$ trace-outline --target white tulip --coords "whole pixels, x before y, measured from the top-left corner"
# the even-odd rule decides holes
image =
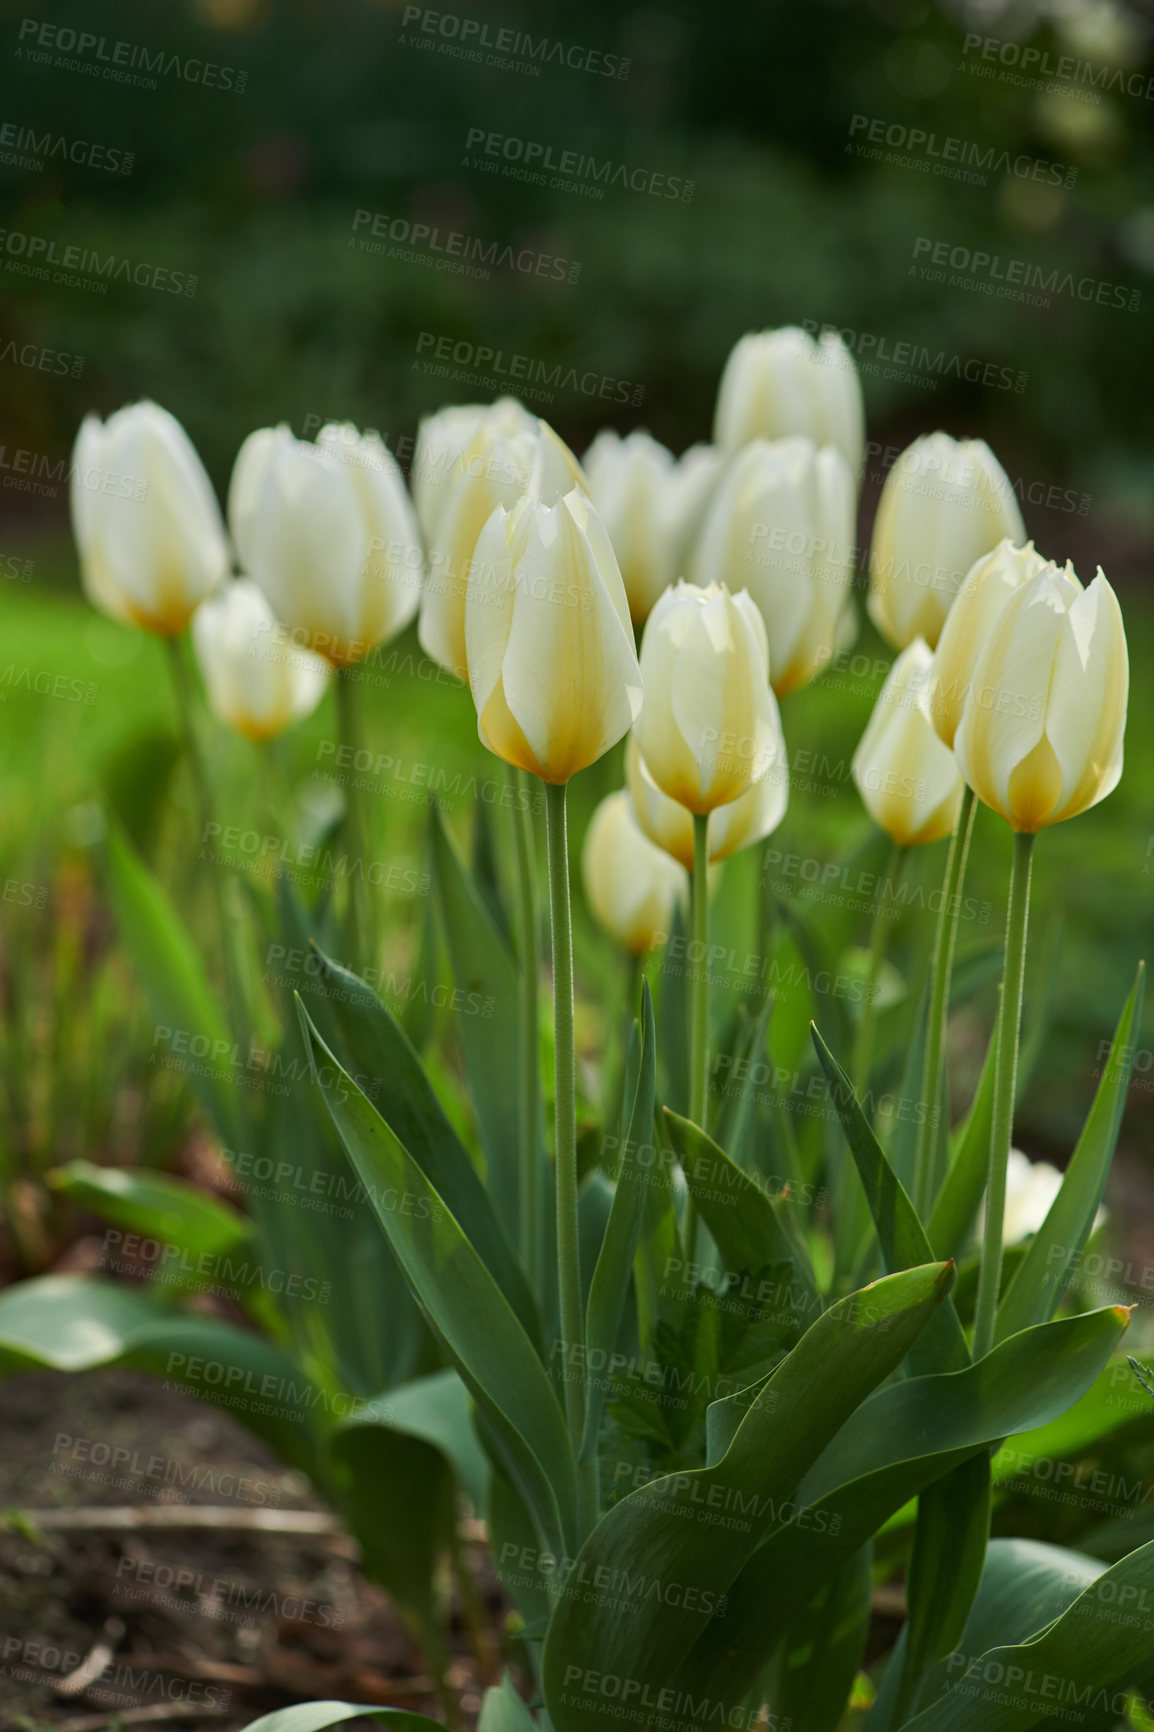
[[[715,445],[696,444],[685,451],[677,461],[671,479],[672,492],[671,533],[673,548],[673,581],[687,577],[696,543],[707,511],[727,461],[726,454]]]
[[[846,461],[833,446],[818,450],[808,438],[793,437],[771,442],[754,439],[729,461],[708,508],[691,564],[695,581],[746,587],[764,619],[768,638],[771,682],[779,698],[802,685],[828,665],[837,647],[840,623],[851,597],[854,551],[854,486]]]
[[[421,423],[414,463],[414,478],[427,554],[427,573],[421,595],[419,637],[425,653],[461,678],[468,678],[465,618],[468,579],[479,536],[498,505],[510,510],[528,492],[550,507],[575,487],[587,491],[587,482],[577,460],[546,422],[526,411],[514,398],[503,398],[488,407],[449,408]]]
[[[1047,561],[1035,552],[1032,541],[1019,548],[1004,539],[994,550],[977,561],[968,574],[948,614],[936,650],[930,684],[930,707],[933,724],[943,742],[952,748],[979,655],[1005,603],[1015,591],[1045,568]]]
[[[852,774],[865,805],[877,824],[903,847],[936,841],[952,832],[961,798],[962,782],[954,755],[937,736],[929,715],[928,683],[933,657],[927,645],[918,637],[897,657],[884,683],[852,761]]]
[[[1004,817],[1015,831],[1031,833],[1084,812],[1109,794],[1121,778],[1130,671],[1125,631],[1117,597],[1101,571],[1085,590],[1069,565],[1063,572],[1051,563],[1011,595],[997,617],[975,665],[954,748],[963,777],[981,801]]]
[[[1025,527],[1010,482],[988,446],[981,440],[956,440],[942,431],[917,439],[899,458],[887,476],[878,506],[871,545],[869,611],[880,632],[897,648],[903,648],[919,635],[934,649],[952,603],[972,565],[1006,538],[1018,545],[1025,541]]]
[[[711,813],[708,834],[709,862],[716,863],[771,834],[784,817],[788,800],[788,779],[785,744],[782,738],[772,773],[729,804],[719,806]],[[626,782],[636,820],[647,837],[691,872],[694,864],[694,821],[689,809],[661,791],[646,766],[634,733],[627,740],[625,760]]]
[[[416,518],[398,464],[376,434],[360,434],[351,425],[329,424],[320,431],[315,444],[297,440],[287,426],[259,430],[247,437],[236,459],[229,493],[229,518],[243,567],[263,590],[278,618],[307,646],[338,668],[360,661],[374,646],[396,635],[412,620],[419,604],[423,560]]]
[[[624,437],[611,430],[602,430],[582,458],[589,494],[611,538],[622,574],[635,627],[642,625],[661,593],[683,574],[688,550],[700,530],[702,518],[724,463],[724,455],[714,447],[694,445],[679,459],[646,432],[637,430]]]
[[[769,682],[768,646],[764,621],[746,592],[734,596],[723,586],[698,587],[681,582],[660,598],[646,625],[640,651],[644,699],[636,727],[638,743],[651,776],[662,792],[700,816],[734,801],[759,782],[780,771],[782,740],[779,713]]]
[[[606,528],[618,560],[634,625],[643,624],[658,597],[673,581],[674,554],[671,481],[675,468],[672,453],[644,431],[636,431],[623,438],[609,429],[598,434],[582,460],[591,499]]]
[[[669,931],[675,904],[685,900],[687,885],[685,873],[668,854],[652,843],[638,825],[628,792],[620,790],[603,799],[594,813],[585,836],[582,855],[583,878],[589,906],[606,933],[636,955],[653,949]]]
[[[553,506],[526,494],[511,513],[498,505],[478,540],[466,594],[465,631],[469,677],[482,741],[496,755],[557,785],[598,759],[629,730],[641,704],[641,681],[624,587],[607,533],[585,494],[576,487]]]
[[[75,444],[70,475],[70,505],[83,582],[91,600],[111,616],[166,637],[182,631],[202,598],[228,573],[229,554],[224,524],[210,481],[186,432],[171,413],[145,400],[118,410],[103,423],[93,415],[85,418]]]
[[[861,470],[864,447],[864,414],[860,383],[853,359],[840,336],[827,330],[816,339],[798,326],[747,334],[736,344],[725,364],[716,405],[714,439],[729,454],[756,438],[773,441],[797,434],[809,438],[818,446],[832,445],[839,449],[855,482]]]
[[[330,669],[325,659],[304,648],[279,641],[279,624],[262,590],[251,579],[241,578],[222,585],[200,605],[192,620],[192,635],[209,702],[215,714],[251,741],[268,740],[315,709],[328,686]]]
[[[1019,1149],[1011,1149],[1007,1162],[1005,1208],[1003,1223],[1003,1242],[1007,1245],[1020,1243],[1040,1230],[1065,1178],[1061,1171],[1048,1162],[1032,1160]],[[1107,1218],[1107,1210],[1101,1206],[1096,1213],[1092,1230],[1096,1230]],[[984,1231],[986,1205],[983,1201],[977,1223],[979,1239]]]

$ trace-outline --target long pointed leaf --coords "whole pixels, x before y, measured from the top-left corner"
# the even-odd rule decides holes
[[[671,1599],[643,1590],[634,1614],[622,1617],[618,1595],[606,1594],[600,1604],[587,1605],[585,1591],[563,1593],[551,1622],[544,1653],[545,1694],[551,1720],[559,1732],[590,1732],[603,1723],[603,1700],[586,1681],[591,1671],[629,1681],[657,1696],[711,1624],[735,1577],[795,1490],[808,1464],[872,1389],[898,1366],[937,1309],[954,1278],[951,1265],[933,1265],[884,1279],[840,1302],[815,1322],[762,1387],[722,1459],[714,1466],[658,1479],[630,1494],[608,1512],[582,1549],[571,1577],[574,1583],[691,1583],[694,1592]],[[742,1519],[724,1521],[724,1512],[737,1506]]]
[[[934,1260],[930,1242],[914,1208],[857,1101],[848,1077],[831,1053],[815,1026],[811,1024],[812,1039],[826,1076],[869,1203],[886,1267],[890,1272],[919,1265]],[[915,1371],[957,1370],[968,1364],[971,1356],[951,1298],[910,1357]]]
[[[1121,1123],[1135,1057],[1134,1039],[1142,1017],[1145,965],[1140,964],[1115,1032],[1114,1040],[1089,1113],[1060,1188],[1040,1229],[1036,1232],[998,1308],[997,1333],[1000,1338],[1054,1315],[1071,1272],[1089,1236],[1102,1198]]]
[[[497,1283],[431,1181],[324,1044],[301,1005],[300,1014],[317,1082],[342,1141],[423,1313],[506,1448],[511,1467],[550,1543],[562,1543],[574,1532],[575,1470],[563,1416],[540,1358]]]
[[[645,1212],[649,1166],[637,1159],[639,1150],[649,1139],[654,1110],[656,1067],[656,1043],[652,1001],[647,982],[643,982],[640,1067],[608,1223],[592,1277],[586,1316],[586,1354],[590,1365],[606,1364],[617,1342]],[[582,1453],[595,1449],[606,1395],[605,1378],[594,1377],[590,1384]]]

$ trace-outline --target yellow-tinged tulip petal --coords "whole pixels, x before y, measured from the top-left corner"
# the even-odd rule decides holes
[[[1034,550],[1032,541],[1019,548],[1004,539],[993,551],[975,562],[948,614],[935,653],[929,696],[931,716],[941,741],[952,748],[976,664],[997,619],[1010,596],[1044,569],[1048,562]]]
[[[552,507],[527,494],[511,513],[498,505],[477,542],[466,595],[465,626],[468,669],[482,740],[496,755],[553,783],[562,783],[599,758],[630,729],[641,703],[641,682],[622,580],[606,532],[584,494],[576,488]]]
[[[733,802],[713,810],[708,830],[709,861],[715,863],[771,834],[784,817],[788,800],[788,777],[785,746],[782,740],[773,771]],[[627,786],[638,823],[647,837],[691,872],[693,867],[694,843],[693,817],[688,808],[661,792],[644,762],[635,733],[627,740],[625,760]]]
[[[602,801],[594,813],[585,836],[582,855],[583,877],[587,899],[598,922],[617,942],[638,955],[655,947],[669,931],[675,904],[686,899],[687,881],[684,871],[666,852],[654,845],[639,827],[628,792],[620,789]]]
[[[874,820],[901,846],[911,846],[934,841],[952,832],[962,793],[962,780],[953,754],[938,738],[929,716],[928,682],[933,656],[921,638],[914,640],[896,660],[885,681],[853,759],[852,773],[864,803]]]
[[[1008,599],[978,660],[954,746],[963,775],[978,797],[1020,832],[1033,832],[1081,813],[1110,793],[1121,776],[1129,678],[1125,631],[1116,596],[1101,571],[1085,591],[1071,569],[1050,565]]]
[[[92,602],[115,617],[161,636],[183,631],[198,604],[228,572],[228,548],[223,519],[206,472],[184,429],[172,415],[152,402],[142,402],[121,408],[104,423],[94,416],[86,417],[76,441],[70,475],[70,506],[84,585]]]
[[[461,678],[468,678],[465,627],[466,590],[479,535],[499,504],[511,510],[527,492],[551,506],[575,487],[587,490],[587,483],[577,460],[552,429],[513,398],[503,398],[488,407],[447,409],[421,423],[413,467],[420,480],[416,496],[427,553],[427,571],[420,604],[419,638],[425,653]]]
[[[793,435],[808,437],[817,446],[833,445],[840,450],[854,479],[860,472],[864,446],[864,416],[861,389],[854,361],[838,333],[828,331],[815,338],[797,326],[745,335],[733,348],[722,374],[715,415],[714,442],[730,455],[754,439],[778,440]]]
[[[731,458],[714,493],[690,562],[696,582],[746,586],[767,627],[772,685],[779,698],[806,683],[831,662],[852,582],[855,527],[854,484],[842,454],[831,445],[819,450],[808,438],[792,437],[771,442],[756,438]]]
[[[637,725],[638,744],[654,781],[664,793],[695,813],[710,812],[735,800],[778,768],[781,749],[780,719],[769,681],[768,643],[762,617],[745,591],[735,597],[723,586],[698,587],[681,583],[661,597],[647,622],[641,649],[641,671],[646,693]]]
[[[278,640],[278,623],[261,588],[247,578],[225,583],[200,605],[192,621],[192,637],[211,709],[223,720],[253,742],[270,739],[315,709],[329,684],[330,665],[322,658],[298,646]]]
[[[1021,544],[1026,534],[1011,484],[988,446],[981,440],[955,440],[941,431],[916,440],[898,459],[887,477],[878,506],[871,545],[869,611],[880,632],[897,648],[903,648],[919,635],[935,648],[953,600],[974,563],[1004,539]]]

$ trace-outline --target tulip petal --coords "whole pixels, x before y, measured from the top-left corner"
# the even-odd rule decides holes
[[[641,689],[623,585],[602,530],[603,550],[613,564],[605,573],[595,559],[588,528],[587,505],[579,494],[569,494],[552,509],[538,509],[516,564],[515,601],[502,672],[505,699],[547,781],[563,782],[601,756],[630,729],[640,707]]]
[[[1073,817],[1105,797],[1117,784],[1122,770],[1124,733],[1128,699],[1128,659],[1124,625],[1116,595],[1100,570],[1096,578],[1068,609],[1055,660],[1052,694],[1046,717],[1046,735],[1061,771],[1059,817]]]

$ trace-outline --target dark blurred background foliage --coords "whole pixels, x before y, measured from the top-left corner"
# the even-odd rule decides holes
[[[719,369],[743,330],[810,319],[1027,373],[1021,394],[942,376],[934,388],[876,375],[865,380],[871,434],[885,443],[931,425],[989,436],[1013,477],[1091,494],[1094,523],[1111,522],[1126,580],[1138,575],[1154,509],[1149,443],[1154,274],[1154,111],[1148,98],[1108,89],[1092,102],[977,76],[966,33],[993,35],[1127,72],[1151,64],[1150,24],[1134,10],[1103,17],[1085,4],[1065,18],[909,0],[807,0],[699,8],[688,4],[551,6],[459,0],[436,11],[630,59],[624,80],[546,63],[537,77],[471,65],[438,50],[455,40],[404,22],[414,8],[373,0],[207,0],[159,9],[148,0],[21,1],[10,10],[0,71],[4,117],[135,153],[130,176],[49,164],[39,173],[0,164],[8,227],[196,275],[191,298],[114,282],[104,296],[3,271],[4,334],[86,357],[81,381],[9,371],[4,420],[10,442],[65,454],[82,411],[152,394],[185,420],[220,485],[247,429],[283,417],[299,432],[333,415],[378,427],[395,447],[445,396],[481,396],[414,367],[423,331],[641,384],[644,403],[624,410],[571,389],[541,407],[580,450],[603,421],[645,425],[677,449],[707,435]],[[925,282],[908,272],[918,236],[1126,285],[1146,297],[1135,312],[1057,296],[1046,310]],[[24,17],[230,66],[248,75],[243,94],[162,76],[153,92],[17,57]],[[693,181],[690,202],[610,188],[600,201],[473,170],[465,141],[477,127]],[[577,283],[544,281],[499,268],[484,282],[359,250],[358,209],[579,260]],[[932,132],[1077,170],[1071,187],[996,173],[981,187],[856,154],[855,115]],[[1078,514],[1026,510],[1029,527],[1060,558],[1085,543]]]

